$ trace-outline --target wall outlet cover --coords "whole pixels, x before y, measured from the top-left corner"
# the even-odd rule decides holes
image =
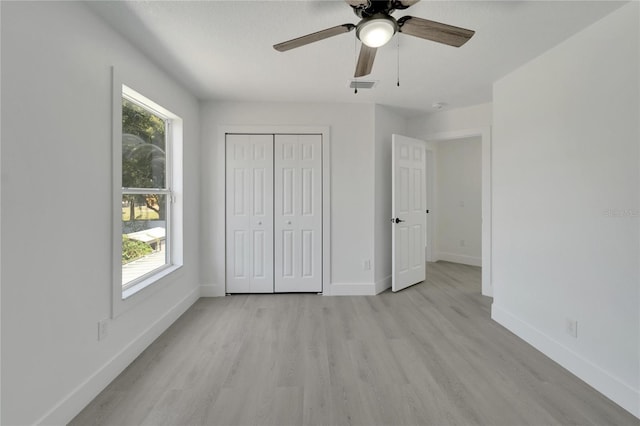
[[[98,322],[98,340],[102,340],[106,338],[108,334],[108,319],[104,319]]]
[[[571,336],[575,338],[577,338],[577,331],[578,325],[577,320],[575,320],[567,318],[566,321],[566,333]]]

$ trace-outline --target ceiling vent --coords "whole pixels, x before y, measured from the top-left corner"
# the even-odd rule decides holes
[[[376,81],[353,80],[352,80],[350,80],[349,83],[348,87],[352,89],[374,89],[378,82]]]

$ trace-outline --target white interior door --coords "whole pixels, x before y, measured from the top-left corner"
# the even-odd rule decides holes
[[[423,141],[393,134],[392,140],[392,291],[396,292],[414,284],[424,281],[426,276],[425,249],[426,207],[425,174],[426,164],[425,145]]]
[[[274,217],[275,229],[275,292],[322,292],[322,135],[275,135],[275,213]]]
[[[273,279],[273,135],[226,135],[226,293],[274,293]]]

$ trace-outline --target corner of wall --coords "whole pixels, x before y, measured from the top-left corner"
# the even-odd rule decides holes
[[[200,289],[199,297],[207,298],[208,297],[225,297],[226,291],[224,285],[214,284],[201,284]]]
[[[381,293],[392,287],[392,275],[388,276],[375,282],[375,293],[376,295]]]

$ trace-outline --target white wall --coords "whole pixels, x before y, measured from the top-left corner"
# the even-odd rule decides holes
[[[380,105],[375,105],[375,198],[373,207],[374,215],[374,242],[375,246],[374,269],[374,278],[376,285],[376,294],[391,287],[392,262],[391,255],[391,249],[392,245],[391,232],[392,187],[391,183],[392,179],[392,154],[391,143],[392,133],[406,135],[407,120],[388,107]]]
[[[439,142],[436,150],[437,177],[436,181],[437,207],[436,242],[435,247],[437,259],[478,266],[481,266],[482,246],[481,232],[482,230],[481,207],[482,149],[480,136]]]
[[[493,317],[504,325],[635,415],[640,417],[639,288],[639,139],[639,4],[632,1],[494,84],[493,181],[493,236],[494,292]],[[578,320],[577,339],[564,332],[566,318]]]
[[[126,366],[133,358],[198,297],[199,147],[198,101],[160,71],[79,2],[2,2],[1,40],[2,182],[2,319],[2,424],[65,424]],[[184,268],[166,279],[171,283],[134,308],[110,322],[108,338],[97,342],[97,321],[110,317],[111,305],[112,176],[111,171],[111,65],[115,65],[132,87],[184,118],[184,204]]]
[[[487,103],[468,107],[439,111],[427,115],[415,117],[409,120],[407,127],[408,135],[420,139],[430,139],[435,135],[451,132],[456,132],[469,129],[481,129],[490,126],[492,121],[492,103]]]
[[[208,295],[224,295],[224,207],[224,141],[219,138],[219,129],[224,125],[285,126],[329,126],[331,135],[331,276],[332,290],[372,293],[374,280],[373,269],[363,270],[363,260],[373,260],[374,253],[373,246],[374,154],[374,106],[362,104],[312,104],[290,103],[206,102],[201,105],[202,139],[202,173],[201,270],[202,282]]]

